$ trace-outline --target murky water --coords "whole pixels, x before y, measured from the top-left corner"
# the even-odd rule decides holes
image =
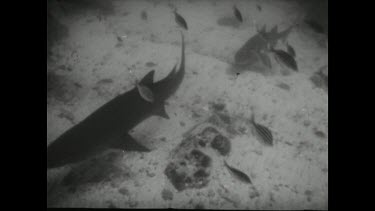
[[[49,0],[47,7],[47,149],[47,207],[140,208],[251,209],[328,209],[328,20],[327,1],[292,1],[272,0],[268,1],[166,0],[131,1],[123,0]],[[175,10],[187,23],[187,31],[175,19]],[[241,14],[242,22],[234,15],[234,4]],[[295,56],[287,50],[289,45],[294,50]]]

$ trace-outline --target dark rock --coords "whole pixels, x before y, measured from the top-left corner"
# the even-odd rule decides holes
[[[222,135],[217,135],[211,143],[211,147],[217,150],[218,150],[219,153],[224,156],[229,154],[230,150],[231,150],[231,146],[230,142],[228,138]]]
[[[217,114],[222,121],[226,124],[230,124],[231,123],[231,119],[229,115],[222,113],[217,113]]]
[[[203,140],[199,140],[198,143],[201,147],[205,147],[206,146],[206,142]]]
[[[163,199],[166,200],[173,200],[173,195],[172,191],[171,191],[167,189],[163,189],[162,193],[161,194]]]
[[[212,108],[217,111],[223,111],[224,110],[226,105],[223,103],[212,103]]]
[[[201,177],[208,177],[209,175],[204,169],[200,169],[194,173],[194,177],[198,178]]]
[[[167,167],[164,172],[167,177],[174,187],[179,191],[181,191],[185,189],[186,188],[185,183],[186,173],[184,172],[177,172],[176,170],[176,166],[174,163],[170,163]]]

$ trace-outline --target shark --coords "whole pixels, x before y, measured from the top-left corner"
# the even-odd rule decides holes
[[[234,64],[238,66],[246,66],[251,65],[255,63],[260,60],[268,66],[270,66],[269,62],[265,54],[268,48],[268,45],[275,46],[278,40],[285,42],[289,34],[293,30],[294,25],[291,26],[282,31],[278,31],[278,26],[276,25],[269,31],[266,30],[266,26],[264,24],[261,29],[257,29],[258,33],[250,38],[234,55]]]
[[[176,92],[183,80],[185,73],[185,46],[183,34],[181,32],[181,63],[177,70],[177,63],[166,77],[154,83],[154,78],[155,70],[151,70],[141,79],[139,83],[149,88],[152,92],[155,99],[151,102],[146,100],[141,96],[136,87],[114,98],[96,110],[84,119],[61,135],[47,147],[47,169],[55,168],[79,162],[95,156],[109,149],[114,149],[128,151],[148,152],[151,150],[139,143],[129,134],[129,131],[143,121],[152,116],[159,116],[169,120],[169,117],[165,109],[165,101]]]

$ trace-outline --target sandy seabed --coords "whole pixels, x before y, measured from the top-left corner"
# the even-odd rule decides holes
[[[181,47],[180,29],[175,23],[171,5],[175,5],[188,24],[190,30],[184,31],[186,46],[186,75],[180,87],[167,103],[166,110],[170,117],[169,121],[153,115],[131,131],[132,136],[153,150],[148,153],[109,151],[96,160],[47,171],[48,207],[184,208],[229,209],[328,209],[328,91],[310,79],[322,67],[328,64],[328,48],[322,45],[320,37],[307,29],[294,30],[288,37],[288,42],[295,48],[299,71],[282,75],[278,64],[273,60],[272,69],[265,74],[260,71],[244,71],[238,76],[229,72],[234,53],[252,36],[256,34],[256,25],[260,23],[270,28],[276,24],[281,30],[294,23],[301,15],[298,4],[293,1],[235,1],[244,18],[243,24],[217,21],[223,18],[233,16],[233,1],[138,1],[113,1],[115,11],[108,15],[100,16],[94,11],[73,15],[65,15],[57,5],[55,17],[68,28],[68,36],[53,45],[51,58],[47,62],[47,145],[68,129],[115,96],[133,88],[135,78],[141,79],[150,70],[155,69],[155,81],[164,78],[175,64],[179,63]],[[227,161],[248,175],[252,181],[252,185],[245,185],[231,176],[226,168],[217,161],[211,173],[208,185],[199,189],[176,190],[163,172],[170,161],[170,154],[181,142],[185,133],[214,114],[213,104],[224,103],[226,115],[234,122],[250,117],[254,110],[256,121],[268,127],[273,134],[275,144],[271,147],[261,144],[249,127],[242,132],[229,134],[232,146]],[[215,160],[222,159],[213,153],[211,157]],[[261,5],[262,11],[257,10],[257,4]]]

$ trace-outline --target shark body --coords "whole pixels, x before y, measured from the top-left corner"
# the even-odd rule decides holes
[[[155,98],[154,102],[149,102],[141,97],[136,87],[131,90],[116,97],[95,111],[79,123],[64,133],[51,144],[47,148],[47,169],[54,168],[81,161],[91,157],[112,148],[124,150],[145,151],[151,151],[136,141],[127,133],[133,128],[143,121],[151,116],[156,115],[169,119],[165,109],[165,101],[172,95],[173,95],[180,85],[185,75],[185,47],[183,34],[182,37],[181,63],[177,71],[175,65],[171,72],[163,79],[154,83],[153,80],[155,71],[153,70],[146,74],[140,83],[146,86],[152,91]]]
[[[287,37],[293,28],[293,25],[283,31],[278,32],[278,28],[276,24],[271,30],[267,32],[264,24],[262,29],[258,30],[257,34],[249,39],[235,54],[234,59],[234,64],[240,66],[246,66],[251,65],[261,60],[265,60],[264,52],[262,51],[266,51],[268,45],[275,46],[278,40],[285,41]]]

